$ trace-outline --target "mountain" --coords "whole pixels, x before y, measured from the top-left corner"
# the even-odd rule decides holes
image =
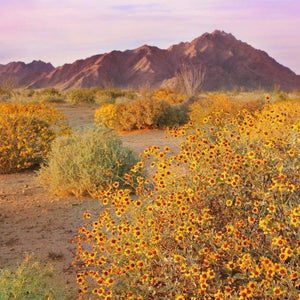
[[[189,80],[190,88],[207,90],[232,89],[238,87],[246,89],[273,89],[275,84],[284,90],[300,89],[300,76],[278,63],[265,52],[254,48],[247,44],[238,40],[231,34],[217,30],[212,33],[206,33],[190,42],[182,42],[167,49],[161,49],[156,47],[145,45],[133,50],[118,51],[97,55],[55,68],[48,64],[39,62],[40,67],[32,67],[29,72],[29,65],[22,65],[22,70],[28,69],[27,76],[25,71],[14,71],[19,84],[31,88],[42,88],[53,86],[61,89],[100,86],[112,86],[122,88],[140,88],[146,86],[150,88],[173,87],[180,85],[185,80]],[[23,64],[21,63],[10,63],[6,66],[6,75],[10,75],[10,64]],[[0,76],[4,73],[0,64]]]
[[[34,60],[30,63],[26,64],[23,62],[12,62],[5,65],[0,65],[0,82],[4,82],[10,85],[15,88],[20,87],[25,87],[31,84],[45,74],[51,72],[54,68],[52,64]]]

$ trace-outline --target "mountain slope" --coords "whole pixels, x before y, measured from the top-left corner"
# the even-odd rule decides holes
[[[5,65],[0,65],[0,82],[5,82],[15,88],[20,87],[25,87],[32,83],[43,75],[50,72],[55,68],[49,63],[47,63],[40,61],[35,60],[30,63],[26,64],[23,62],[12,62]]]
[[[164,49],[145,45],[134,50],[118,51],[97,55],[52,69],[38,76],[34,72],[34,76],[29,75],[21,80],[22,83],[27,82],[27,87],[34,88],[41,88],[52,86],[62,89],[98,86],[111,86],[123,88],[139,88],[146,85],[150,88],[171,87],[178,85],[184,76],[204,90],[232,89],[236,87],[241,87],[245,89],[273,89],[275,85],[280,85],[281,89],[287,90],[300,89],[300,77],[289,69],[279,64],[264,51],[258,50],[243,42],[238,40],[233,35],[217,30],[210,34],[206,33],[190,42],[181,43]]]

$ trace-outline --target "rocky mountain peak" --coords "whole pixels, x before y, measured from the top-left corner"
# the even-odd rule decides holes
[[[205,68],[206,72],[202,86],[202,90],[232,89],[238,87],[245,89],[273,89],[275,85],[280,85],[283,90],[300,89],[300,77],[289,69],[281,65],[262,51],[256,49],[234,37],[231,33],[227,33],[221,30],[216,30],[211,33],[205,33],[190,42],[182,42],[163,50],[154,46],[144,45],[136,49],[123,51],[113,51],[108,53],[95,55],[85,59],[78,60],[73,63],[54,68],[51,64],[40,61],[34,61],[28,64],[16,62],[5,65],[0,65],[0,78],[14,77],[18,87],[41,88],[52,86],[62,89],[97,86],[105,86],[105,82],[109,82],[114,86],[120,88],[138,88],[146,84],[151,88],[165,87],[169,83],[174,81],[183,65],[192,69],[195,75]]]

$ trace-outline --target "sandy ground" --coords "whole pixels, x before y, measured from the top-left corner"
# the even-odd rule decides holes
[[[36,179],[36,172],[32,170],[14,174],[0,175],[0,268],[14,268],[18,262],[21,262],[27,253],[32,254],[34,258],[44,264],[51,264],[55,270],[54,274],[49,280],[52,286],[65,289],[66,299],[77,299],[77,286],[75,280],[75,271],[71,265],[77,248],[71,242],[81,224],[83,224],[82,215],[85,210],[90,210],[95,214],[102,209],[98,200],[89,198],[78,198],[71,197],[59,198],[48,193],[40,186]],[[165,132],[153,131],[134,132],[120,135],[124,144],[138,154],[146,147],[152,145],[158,145],[162,147],[171,143],[165,136]],[[93,122],[93,117],[96,106],[73,106],[66,103],[58,106],[65,114],[73,128],[79,128],[83,126],[91,126]]]

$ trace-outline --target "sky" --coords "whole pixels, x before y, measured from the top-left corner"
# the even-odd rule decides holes
[[[263,50],[280,63],[288,67],[296,73],[300,75],[300,0],[151,0],[147,1],[143,0],[0,0],[0,64],[5,64],[12,61],[23,61],[28,63],[34,60],[42,60],[58,66],[94,55],[117,50],[133,49],[145,44],[165,48],[183,41],[190,41],[206,32],[212,32],[217,29],[233,34],[236,38],[245,42],[257,49]]]

